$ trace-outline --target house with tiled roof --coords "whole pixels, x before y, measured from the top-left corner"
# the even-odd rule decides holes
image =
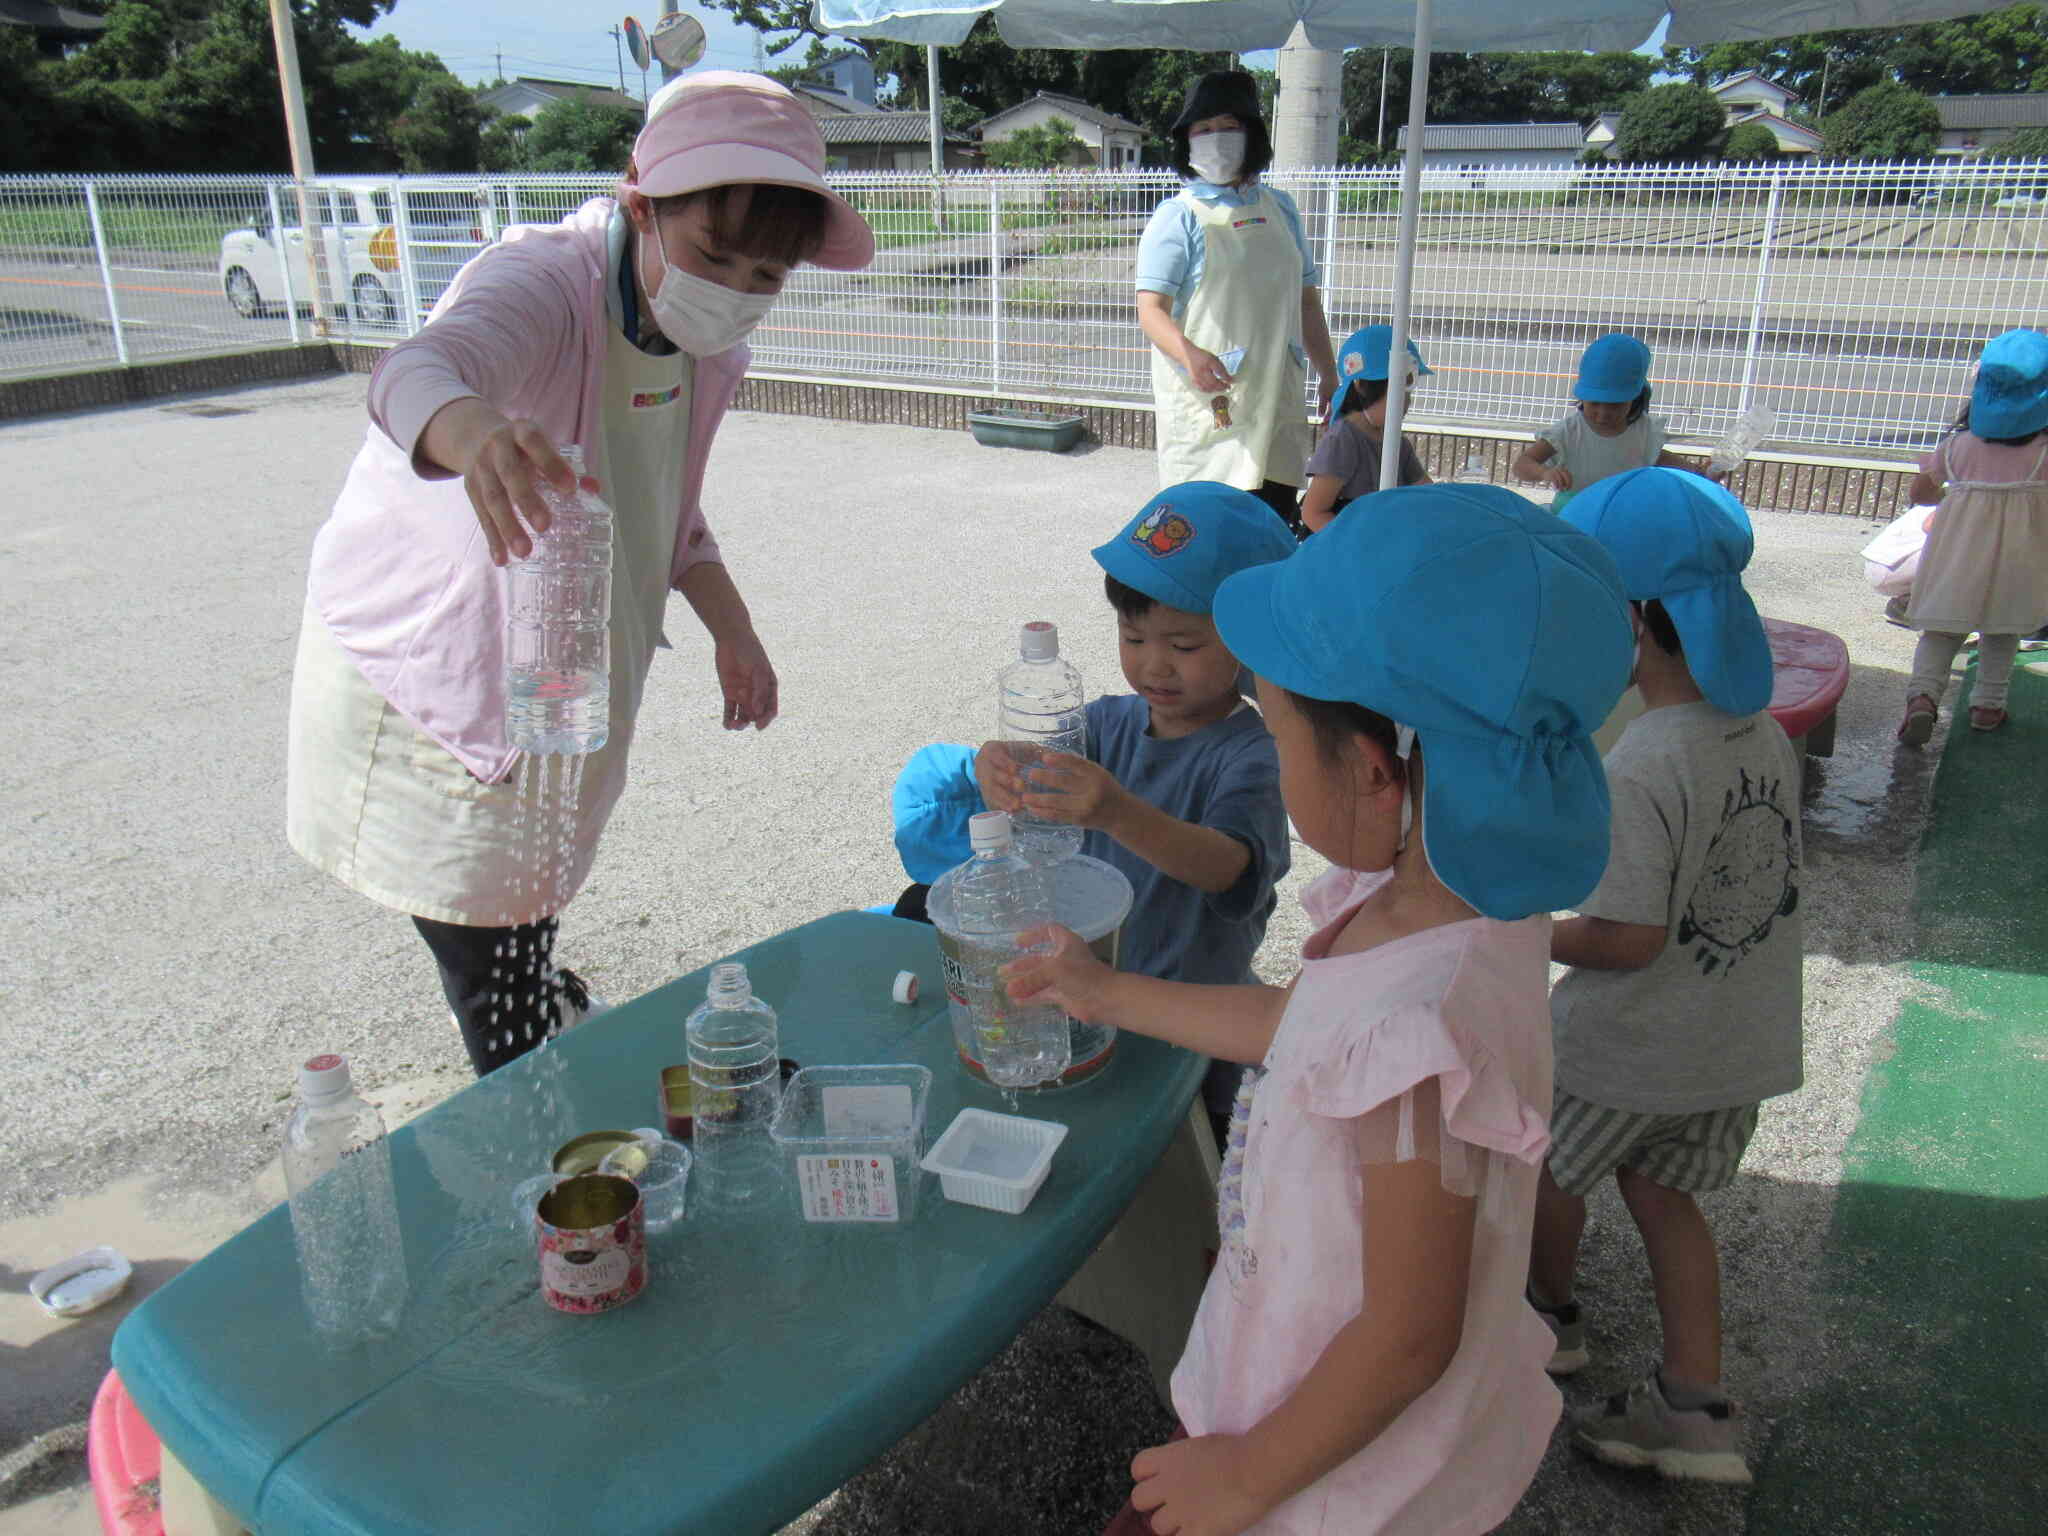
[[[929,170],[931,163],[928,113],[917,110],[872,110],[864,113],[826,114],[814,118],[826,142],[828,170]],[[971,168],[979,164],[980,148],[976,139],[968,134],[948,130],[944,136],[944,165],[949,169]]]
[[[563,100],[580,100],[591,105],[626,107],[637,113],[645,110],[639,98],[612,88],[542,77],[521,76],[478,94],[479,105],[501,116],[520,116],[531,120],[547,107]]]
[[[1140,125],[1071,97],[1040,90],[1031,98],[982,120],[977,129],[984,149],[1028,129],[1044,126],[1056,117],[1067,121],[1086,152],[1077,151],[1076,163],[1110,170],[1140,163],[1147,131]]]
[[[1966,156],[1999,147],[2023,127],[2048,127],[2048,92],[1951,95],[1932,98],[1941,122],[1938,154],[1951,157]]]
[[[1503,124],[1429,124],[1423,129],[1423,163],[1425,172],[1456,173],[1471,190],[1485,190],[1487,172],[1508,169],[1517,171],[1548,170],[1557,174],[1544,177],[1517,176],[1512,182],[1515,189],[1554,188],[1570,184],[1586,144],[1584,131],[1577,122],[1524,122]],[[1397,151],[1406,154],[1409,134],[1404,126],[1397,135]]]

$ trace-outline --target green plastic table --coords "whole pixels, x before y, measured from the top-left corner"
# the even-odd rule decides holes
[[[770,1531],[792,1519],[890,1446],[1003,1347],[1089,1255],[1124,1210],[1186,1115],[1205,1061],[1143,1037],[1122,1036],[1110,1067],[1089,1084],[1023,1097],[1021,1112],[1070,1126],[1045,1185],[1020,1217],[951,1203],[927,1175],[915,1220],[899,1228],[803,1223],[793,1194],[746,1218],[706,1211],[694,1197],[686,1220],[649,1240],[650,1286],[627,1307],[591,1318],[556,1314],[540,1299],[531,1234],[514,1232],[509,1190],[579,1130],[656,1124],[658,1069],[683,1060],[683,1018],[705,992],[700,971],[587,1022],[550,1047],[479,1081],[393,1135],[393,1163],[412,1291],[405,1324],[394,1338],[335,1353],[316,1342],[303,1315],[288,1212],[276,1208],[147,1299],[115,1334],[113,1364],[160,1439],[228,1511],[265,1536],[477,1532],[738,1533]],[[779,1012],[783,1053],[807,1065],[909,1061],[931,1067],[927,1146],[965,1105],[1004,1110],[1002,1096],[957,1066],[932,928],[889,917],[841,912],[741,951],[757,991]],[[919,1002],[894,1005],[889,986],[901,968],[920,974]]]

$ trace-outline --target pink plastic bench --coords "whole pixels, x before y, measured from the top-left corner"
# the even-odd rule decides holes
[[[1774,686],[1769,708],[1795,746],[1812,755],[1831,756],[1834,748],[1836,711],[1851,672],[1847,648],[1841,637],[1807,625],[1766,618],[1764,622],[1774,658]]]
[[[161,1444],[128,1395],[118,1374],[109,1370],[97,1393],[90,1416],[88,1438],[88,1463],[101,1525],[107,1536],[163,1536],[164,1528],[156,1492],[162,1461]]]

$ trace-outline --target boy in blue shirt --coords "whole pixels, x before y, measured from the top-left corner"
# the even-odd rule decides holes
[[[1034,767],[1027,786],[1005,742],[985,743],[976,757],[976,776],[991,810],[1025,809],[1087,830],[1081,852],[1114,865],[1132,882],[1135,903],[1120,936],[1119,968],[1178,981],[1236,984],[1247,981],[1290,860],[1288,825],[1279,792],[1277,752],[1260,715],[1239,693],[1240,664],[1218,637],[1210,612],[1216,587],[1237,570],[1289,557],[1296,541],[1256,496],[1217,482],[1195,481],[1160,491],[1114,538],[1091,552],[1105,573],[1105,592],[1117,613],[1121,669],[1135,693],[1097,697],[1087,708],[1088,757],[1055,759]],[[1241,1069],[1219,1065],[1204,1086],[1210,1111],[1228,1114]]]

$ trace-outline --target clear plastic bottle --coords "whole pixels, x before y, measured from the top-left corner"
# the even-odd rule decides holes
[[[692,1088],[693,1142],[710,1198],[734,1204],[756,1200],[772,1185],[779,1161],[768,1132],[781,1098],[778,1021],[772,1007],[753,995],[745,964],[729,962],[712,967],[706,999],[686,1018],[685,1030]]]
[[[539,487],[553,517],[547,532],[535,540],[532,555],[508,566],[505,650],[506,727],[509,745],[527,753],[578,755],[597,751],[609,737],[609,635],[613,533],[612,510],[599,496],[582,489],[569,498],[543,482]],[[557,450],[579,478],[586,473],[581,447],[566,444]]]
[[[305,1305],[314,1329],[334,1342],[345,1344],[396,1329],[407,1299],[408,1284],[385,1127],[377,1109],[354,1092],[349,1066],[339,1054],[310,1057],[297,1071],[299,1098],[286,1124],[282,1156]]]
[[[1016,754],[1028,780],[1032,772],[1031,763],[1051,753],[1086,754],[1086,697],[1080,673],[1060,656],[1056,625],[1042,621],[1022,625],[1018,658],[998,675],[998,737],[1019,746]],[[1035,863],[1054,864],[1078,852],[1084,835],[1079,826],[1050,821],[1020,809],[1012,814],[1013,830],[1020,852]]]
[[[1000,966],[1024,952],[1019,935],[1054,920],[1052,872],[1021,857],[1014,847],[1011,818],[1000,812],[983,812],[970,818],[973,857],[953,878],[955,916],[962,935],[961,971],[982,1066],[991,1083],[1010,1090],[1058,1080],[1071,1064],[1072,1050],[1067,1016],[1059,1006],[1016,1006],[997,974]]]
[[[1760,401],[1751,404],[1710,451],[1709,468],[1720,475],[1731,472],[1768,439],[1776,426],[1776,412],[1768,405]]]

